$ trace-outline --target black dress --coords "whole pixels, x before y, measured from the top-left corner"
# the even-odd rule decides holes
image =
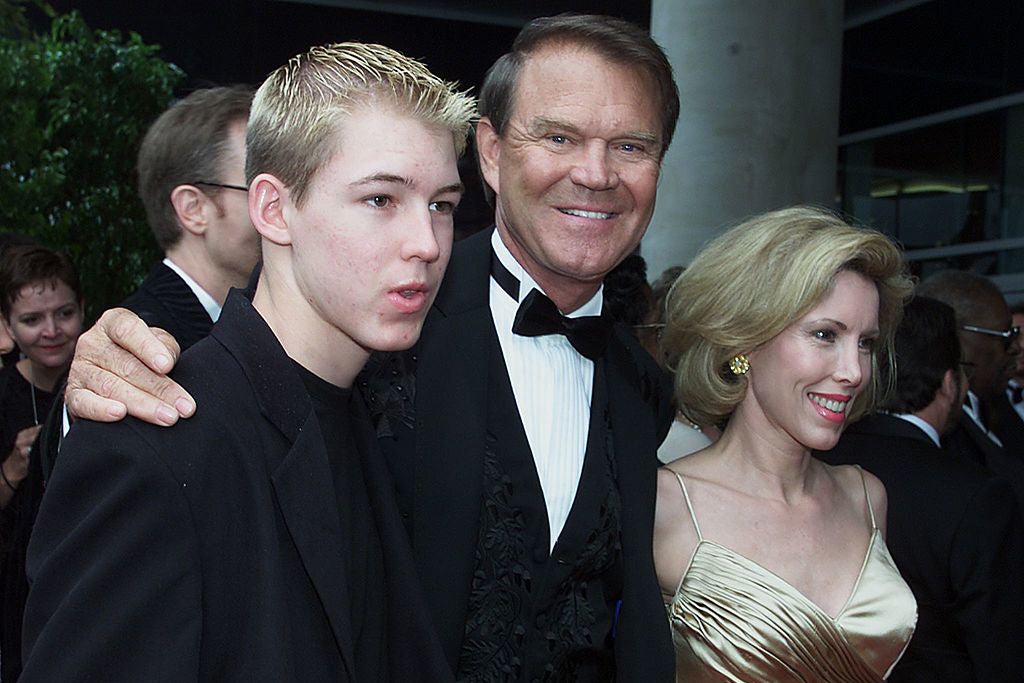
[[[25,574],[25,557],[30,533],[42,494],[42,477],[35,444],[30,457],[28,474],[7,506],[0,511],[0,681],[7,683],[17,680],[21,670],[21,622],[28,590]],[[29,382],[11,365],[0,369],[0,456],[6,458],[13,448],[19,431],[33,425],[46,418],[54,399],[54,394],[36,388],[34,394],[35,410],[33,410],[33,394]]]

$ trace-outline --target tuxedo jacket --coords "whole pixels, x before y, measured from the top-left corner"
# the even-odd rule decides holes
[[[1000,399],[1001,403],[1000,410],[1001,415],[995,430],[1004,445],[1004,450],[1012,457],[1018,460],[1024,461],[1024,421],[1014,408],[1009,398],[1004,394]]]
[[[892,683],[965,683],[1021,680],[1024,663],[1024,651],[1020,646],[1024,632],[1024,529],[1011,486],[977,464],[958,459],[939,449],[920,428],[896,417],[881,415],[866,418],[848,427],[835,449],[820,456],[833,464],[857,463],[880,478],[888,493],[888,548],[918,601],[919,621],[910,645],[888,680]]]
[[[161,262],[150,271],[139,288],[125,299],[121,305],[133,311],[149,326],[162,328],[172,335],[184,351],[209,334],[213,324],[209,314],[183,279],[173,270]]]
[[[302,380],[265,322],[239,292],[233,292],[212,335],[185,354],[172,375],[196,398],[202,409],[170,430],[129,419],[115,425],[76,421],[49,482],[29,548],[28,567],[31,589],[25,616],[23,681],[311,682],[360,680],[353,671],[353,639],[339,507],[320,427]],[[444,681],[452,678],[423,606],[407,539],[368,415],[363,412],[352,423],[384,556],[386,593],[393,598],[385,605],[391,681]]]
[[[508,382],[506,374],[496,373],[491,358],[499,345],[489,306],[491,231],[485,231],[456,244],[443,285],[426,320],[419,343],[411,352],[379,364],[364,381],[385,454],[396,483],[400,507],[412,540],[415,562],[428,604],[450,664],[456,669],[465,628],[483,494],[483,458],[488,427],[488,394]],[[617,462],[617,481],[606,481],[605,487],[618,487],[622,502],[621,537],[624,576],[621,607],[615,631],[614,650],[619,681],[670,682],[674,677],[670,634],[653,567],[652,538],[658,445],[672,422],[670,391],[665,376],[625,328],[617,329],[602,359],[607,387],[609,419]],[[521,425],[517,410],[509,410],[504,419]],[[557,560],[569,571],[572,563]]]
[[[983,466],[990,472],[1007,481],[1013,489],[1017,499],[1019,508],[1024,512],[1024,460],[1011,454],[1007,449],[996,444],[968,415],[963,414],[955,428],[942,437],[943,449],[956,456]]]

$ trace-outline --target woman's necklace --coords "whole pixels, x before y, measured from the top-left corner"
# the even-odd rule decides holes
[[[39,425],[38,411],[37,407],[33,371],[31,363],[28,365],[30,389],[32,404],[34,425]]]

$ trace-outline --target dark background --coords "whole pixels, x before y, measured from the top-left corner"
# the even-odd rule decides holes
[[[319,3],[284,0],[136,0],[130,3],[105,0],[55,0],[51,4],[60,11],[78,9],[91,27],[137,31],[147,42],[161,44],[164,56],[188,73],[187,88],[235,82],[260,83],[273,68],[312,45],[349,40],[381,42],[425,61],[436,73],[476,90],[488,66],[507,49],[519,28],[532,17],[570,11],[612,14],[648,27],[650,14],[650,0],[522,0],[493,3],[482,0],[407,0],[403,1],[323,0]],[[961,0],[846,0],[840,133],[847,134],[1024,90],[1024,3],[1019,0],[987,0],[982,4]]]

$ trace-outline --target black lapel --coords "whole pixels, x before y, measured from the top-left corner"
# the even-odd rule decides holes
[[[312,583],[322,603],[350,677],[354,676],[351,626],[346,574],[341,552],[341,534],[336,497],[326,450],[310,399],[290,360],[268,326],[241,292],[231,291],[222,314],[233,322],[231,326],[216,325],[212,333],[237,360],[245,373],[263,415],[292,446],[282,460],[276,451],[270,456],[276,459],[267,462],[272,484],[285,522]]]
[[[443,285],[422,333],[416,375],[416,442],[413,547],[417,567],[430,611],[434,617],[447,658],[456,667],[464,631],[466,609],[474,562],[482,492],[482,457],[485,447],[489,374],[488,355],[497,342],[489,307],[490,230],[456,244]]]
[[[451,680],[450,666],[446,661],[431,618],[427,610],[414,563],[408,535],[400,517],[394,493],[394,486],[384,461],[374,429],[363,402],[355,401],[353,433],[360,454],[370,502],[383,551],[386,594],[387,628],[389,641],[388,666],[392,674],[392,680],[401,680],[408,677],[410,671],[416,671],[420,679],[427,681]]]
[[[311,410],[307,423],[301,427],[290,451],[270,477],[286,524],[312,583],[322,603],[351,679],[355,680],[350,610],[345,569],[341,553],[341,532],[336,498],[331,480],[331,471],[319,426]]]
[[[673,668],[670,628],[650,628],[664,617],[664,608],[654,569],[652,554],[654,513],[658,462],[656,454],[660,423],[670,420],[671,408],[664,405],[667,387],[661,386],[665,379],[644,350],[618,329],[606,352],[610,420],[614,443],[618,484],[622,500],[622,543],[624,578],[621,609],[616,624],[615,652],[619,672],[617,681],[671,680]],[[647,367],[642,372],[640,363]]]

